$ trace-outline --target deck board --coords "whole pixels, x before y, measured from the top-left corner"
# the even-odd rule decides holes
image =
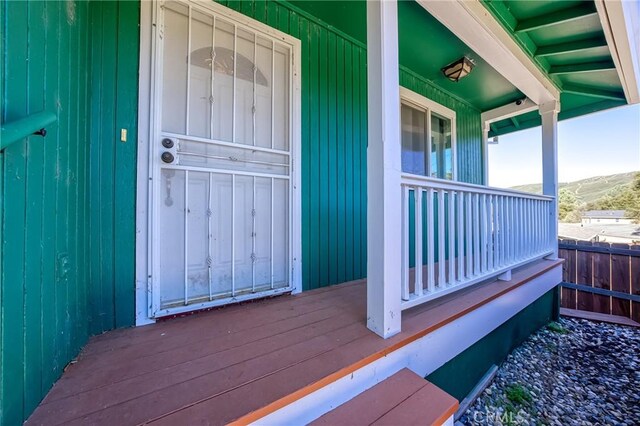
[[[449,417],[453,416],[458,406],[458,401],[431,383],[428,383],[412,395],[394,407],[382,417],[372,423],[372,426],[395,426],[400,425],[409,426],[413,425],[420,426],[438,426],[443,424]]]
[[[514,272],[512,281],[480,284],[403,312],[403,332],[385,341],[367,330],[365,323],[366,287],[363,280],[330,288],[219,309],[138,328],[114,331],[92,339],[75,364],[71,365],[28,421],[28,424],[88,424],[123,425],[153,422],[159,424],[221,424],[241,418],[248,421],[307,394],[428,333],[552,268],[557,262],[541,261]]]
[[[56,386],[47,398],[47,403],[63,398],[79,391],[84,391],[163,369],[226,352],[222,357],[233,361],[244,346],[256,346],[262,350],[279,344],[283,347],[310,337],[312,333],[319,333],[336,323],[347,325],[360,321],[358,304],[349,299],[360,300],[363,291],[360,287],[357,293],[345,292],[347,297],[326,299],[322,309],[318,309],[292,317],[242,330],[222,333],[217,336],[208,336],[199,329],[202,324],[196,324],[190,329],[186,329],[176,345],[175,340],[155,342],[160,347],[150,347],[146,343],[144,352],[139,351],[142,347],[137,346],[132,350],[121,349],[105,353],[103,357],[95,356],[89,357],[81,356],[80,360]],[[247,320],[257,315],[253,309],[244,313]]]
[[[427,385],[427,381],[407,369],[403,369],[347,402],[312,422],[310,426],[338,426],[361,425],[370,425]]]

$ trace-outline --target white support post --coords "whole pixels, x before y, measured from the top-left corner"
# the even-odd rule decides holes
[[[539,110],[542,122],[542,156],[543,182],[542,186],[543,194],[555,197],[549,212],[548,235],[549,244],[554,247],[554,253],[548,257],[551,259],[558,259],[558,253],[557,241],[558,233],[558,158],[557,135],[557,123],[560,104],[556,101],[541,104]]]
[[[489,174],[488,169],[489,165],[488,152],[488,143],[490,128],[490,121],[482,121],[483,131],[483,137],[482,141],[483,145],[483,153],[482,151],[483,159],[483,185],[488,186],[489,184]]]
[[[401,208],[401,177],[400,111],[397,7],[396,0],[376,0],[367,2],[368,86],[367,208],[367,327],[384,338],[397,334],[401,328]]]

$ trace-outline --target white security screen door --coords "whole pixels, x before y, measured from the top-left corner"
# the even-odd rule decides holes
[[[192,2],[172,1],[159,4],[156,10],[154,101],[151,171],[152,205],[151,260],[152,264],[150,316],[156,317],[292,290],[292,258],[293,136],[292,127],[293,58],[295,41],[243,18],[237,19],[215,7]]]

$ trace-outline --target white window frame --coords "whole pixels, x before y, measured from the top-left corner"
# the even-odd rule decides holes
[[[426,148],[427,153],[426,178],[448,181],[458,181],[457,163],[456,112],[434,101],[408,89],[400,86],[400,95],[401,105],[404,104],[427,111],[427,121],[426,125],[427,139],[428,146]],[[451,121],[451,138],[452,160],[452,180],[444,179],[431,176],[431,114],[432,112]],[[403,174],[414,175],[414,174],[402,171]],[[401,135],[400,142],[402,144]]]

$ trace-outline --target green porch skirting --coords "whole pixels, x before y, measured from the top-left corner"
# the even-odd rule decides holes
[[[493,364],[498,365],[504,361],[509,353],[523,342],[533,333],[551,321],[558,319],[558,288],[556,287],[543,295],[534,302],[463,352],[426,377],[430,381],[456,398],[460,401],[471,391]]]

